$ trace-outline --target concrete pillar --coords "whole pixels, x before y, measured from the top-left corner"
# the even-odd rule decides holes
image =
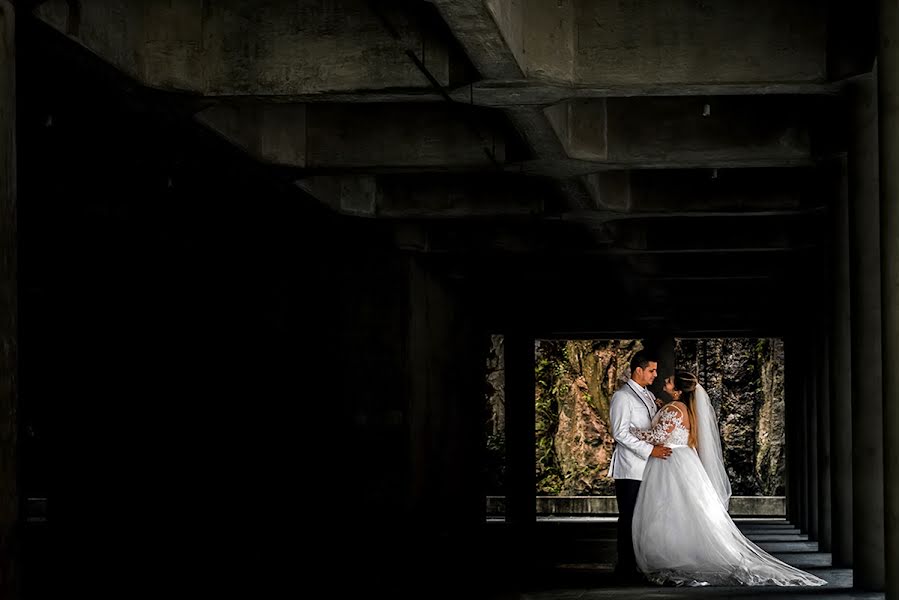
[[[852,388],[849,285],[850,287],[848,222],[849,216],[847,166],[845,160],[839,164],[840,176],[832,217],[834,277],[833,292],[833,307],[831,317],[830,370],[830,408],[832,487],[832,559],[834,567],[849,568],[853,563],[852,454]]]
[[[886,590],[888,598],[899,598],[899,531],[899,3],[895,0],[879,0],[879,46],[878,61],[880,193],[881,245],[883,374],[885,518],[885,563],[891,566],[886,575]]]
[[[662,392],[664,385],[664,379],[669,376],[674,374],[676,357],[675,352],[675,338],[672,336],[657,336],[653,337],[647,337],[644,341],[645,347],[652,350],[655,354],[659,364],[658,377],[650,388],[657,398],[663,398]]]
[[[806,337],[803,347],[805,360],[803,366],[804,422],[805,440],[804,440],[806,464],[805,471],[805,483],[806,489],[804,493],[806,501],[805,528],[811,540],[817,540],[818,514],[817,501],[818,497],[817,446],[816,390],[812,357],[813,353],[813,346],[810,342],[811,337]]]
[[[817,503],[818,522],[817,529],[819,550],[823,552],[830,552],[832,545],[832,530],[831,493],[832,481],[831,458],[830,418],[829,369],[829,339],[822,334],[819,338],[820,342],[817,347],[815,366],[816,391],[817,439],[817,449],[816,453],[818,470]]]
[[[880,252],[879,226],[876,80],[873,76],[863,78],[853,83],[849,91],[851,103],[851,137],[848,158],[849,185],[850,277],[852,388],[853,468],[853,536],[854,582],[859,589],[867,591],[882,591],[884,584],[884,558],[883,417],[882,394]]]
[[[8,0],[0,0],[0,598],[17,598],[18,569],[16,563],[17,549],[18,495],[16,485],[17,453],[16,408],[17,339],[16,208],[15,81],[14,15],[13,8]]]
[[[790,521],[804,533],[808,533],[808,437],[803,370],[806,366],[802,356],[805,349],[801,332],[797,331],[784,342],[785,364],[784,382],[786,397],[784,401],[786,416],[786,434],[788,443],[787,454],[787,472],[792,498],[787,499],[792,508]]]
[[[534,362],[534,341],[531,337],[517,333],[506,333],[505,338],[506,416],[507,481],[506,519],[516,538],[523,541],[529,539],[536,519],[535,439]],[[526,556],[525,544],[518,544],[518,549]]]
[[[411,259],[409,266],[408,336],[406,342],[410,397],[409,404],[409,455],[411,459],[411,494],[414,523],[411,539],[417,550],[405,559],[411,568],[428,576],[445,577],[450,572],[457,573],[456,584],[471,573],[462,567],[473,555],[472,544],[484,520],[484,500],[479,479],[482,449],[483,397],[483,355],[469,307],[455,288],[433,270],[426,261]],[[421,560],[426,553],[430,558]]]
[[[805,510],[805,503],[803,499],[803,486],[805,459],[803,448],[803,413],[801,375],[802,371],[801,360],[801,338],[797,335],[791,335],[785,341],[785,433],[786,455],[785,483],[787,499],[787,516],[790,522],[801,529]]]
[[[796,525],[802,533],[808,533],[808,483],[807,406],[803,373],[805,366],[803,358],[804,346],[800,335],[793,342],[794,350],[792,360],[794,364],[791,376],[795,379],[793,394],[796,405],[795,419],[796,439],[796,480],[798,495],[798,508]]]
[[[807,470],[809,491],[808,492],[808,531],[810,540],[819,540],[819,479],[818,440],[818,401],[816,356],[815,343],[818,339],[810,332],[805,344],[807,361],[804,373],[807,414],[807,451],[808,463]]]

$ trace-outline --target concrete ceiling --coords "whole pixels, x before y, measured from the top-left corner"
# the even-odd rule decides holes
[[[758,323],[779,314],[784,322],[799,309],[781,297],[821,275],[828,238],[827,206],[840,190],[840,165],[845,145],[841,88],[846,78],[870,70],[872,55],[867,8],[808,0],[781,0],[656,3],[609,0],[396,0],[167,2],[120,0],[47,0],[35,6],[33,15],[123,74],[162,105],[185,111],[226,140],[333,211],[352,217],[393,221],[397,248],[446,260],[447,270],[475,281],[501,281],[510,294],[542,281],[565,282],[586,270],[606,269],[627,289],[625,307],[637,300],[644,318],[673,318],[682,299],[712,321],[724,324],[728,314],[780,303],[759,313]],[[685,287],[714,304],[732,300],[733,311],[703,312]]]

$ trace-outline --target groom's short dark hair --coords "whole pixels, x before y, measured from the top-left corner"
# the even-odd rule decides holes
[[[631,373],[634,373],[638,367],[645,369],[651,361],[658,363],[657,358],[648,351],[642,350],[636,353],[631,359],[630,364]]]

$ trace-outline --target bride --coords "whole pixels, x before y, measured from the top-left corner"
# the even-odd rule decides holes
[[[668,460],[650,460],[646,467],[633,518],[633,542],[638,566],[652,582],[686,585],[757,585],[812,586],[826,585],[826,581],[788,565],[765,552],[745,537],[730,518],[727,508],[731,493],[730,483],[725,470],[717,422],[708,395],[692,373],[679,371],[675,376],[666,380],[665,389],[674,400],[663,407],[654,418],[651,429],[633,433],[649,443],[666,445],[674,450]]]

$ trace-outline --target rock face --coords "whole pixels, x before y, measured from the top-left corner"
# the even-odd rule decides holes
[[[614,443],[609,432],[609,404],[612,394],[627,380],[629,359],[643,346],[638,340],[613,340],[609,341],[540,341],[536,348],[536,384],[535,397],[537,412],[536,433],[538,494],[578,495],[587,494],[602,495],[614,494],[613,481],[606,477]]]
[[[608,340],[586,341],[542,340],[535,347],[536,459],[537,494],[609,495],[614,493],[613,483],[606,475],[614,444],[609,431],[609,403],[612,395],[629,375],[628,361],[642,346],[641,340]],[[735,339],[677,340],[676,357],[678,368],[694,371],[707,390],[719,417],[726,464],[735,495],[783,495],[783,344],[780,339]],[[488,481],[501,481],[504,464],[504,418],[502,338],[494,338],[488,363],[487,387]]]
[[[493,335],[490,340],[490,347],[487,362],[487,386],[486,390],[488,413],[488,435],[495,436],[504,436],[505,428],[505,376],[504,363],[503,336]]]
[[[735,338],[731,339],[677,340],[677,366],[696,373],[708,392],[719,417],[725,461],[735,495],[779,495],[783,493],[784,398],[783,393],[783,342],[778,339]]]
[[[783,342],[779,339],[763,340],[759,348],[758,358],[760,366],[761,406],[758,413],[758,424],[756,432],[756,454],[755,467],[761,495],[784,495],[784,444],[785,440],[784,423],[784,363]]]
[[[487,358],[485,419],[486,429],[486,458],[483,476],[485,490],[487,495],[504,495],[505,473],[505,392],[504,336],[494,335],[490,339],[490,345]]]

